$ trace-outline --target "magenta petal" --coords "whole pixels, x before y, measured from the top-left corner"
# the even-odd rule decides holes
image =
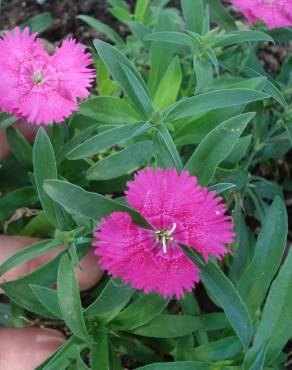
[[[135,288],[144,290],[145,294],[154,291],[166,297],[170,297],[174,295],[178,297],[183,296],[185,290],[191,291],[195,283],[199,281],[198,268],[181,253],[175,254],[170,258],[166,258],[156,253],[155,244],[155,240],[153,232],[140,228],[133,224],[131,218],[127,213],[119,212],[114,212],[100,224],[100,231],[93,234],[98,240],[92,244],[95,248],[95,254],[101,257],[100,262],[100,266],[116,278],[121,277],[125,283],[129,283]]]

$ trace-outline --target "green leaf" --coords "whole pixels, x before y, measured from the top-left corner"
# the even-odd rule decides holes
[[[76,356],[76,352],[78,355],[85,346],[80,339],[73,335],[69,339],[65,341],[65,342],[60,349],[48,359],[47,359],[34,370],[67,370],[69,365],[72,363],[72,359]]]
[[[107,322],[111,321],[125,306],[129,301],[134,292],[134,290],[130,286],[126,285],[122,285],[118,283],[118,281],[111,279],[107,284],[97,299],[84,311],[87,316],[96,316],[100,321]]]
[[[202,362],[196,361],[184,361],[182,362],[175,362],[155,363],[141,367],[137,368],[137,370],[210,370],[212,365],[211,363]]]
[[[81,303],[78,285],[74,269],[73,262],[68,253],[63,255],[61,260],[58,272],[57,283],[57,292],[59,305],[62,316],[67,325],[74,334],[79,338],[87,342],[92,340],[89,337],[86,329],[82,311]]]
[[[60,245],[60,242],[56,240],[42,240],[29,246],[21,249],[13,255],[11,256],[0,265],[0,276],[4,275],[7,272],[13,268],[31,259],[39,256],[44,254]]]
[[[148,140],[149,141],[141,141],[132,145],[101,160],[88,169],[86,176],[88,180],[106,180],[116,178],[125,174],[130,173],[137,169],[141,166],[148,160],[152,157],[152,141]]]
[[[211,19],[216,23],[221,26],[226,30],[229,31],[236,30],[237,28],[236,24],[232,16],[228,13],[227,9],[223,6],[220,0],[205,0],[206,2],[210,7],[211,15]]]
[[[234,31],[236,32],[231,32],[224,35],[218,37],[214,46],[215,47],[223,47],[234,44],[246,42],[258,42],[262,41],[269,42],[274,42],[273,38],[269,36],[269,35],[263,32],[257,31]]]
[[[0,131],[6,128],[11,126],[12,124],[16,122],[17,119],[13,116],[10,115],[3,112],[0,112]]]
[[[279,88],[276,85],[278,84],[274,81],[273,81],[271,77],[265,73],[264,69],[261,67],[259,71],[254,69],[249,66],[247,66],[243,68],[243,69],[247,76],[256,78],[261,78],[259,77],[265,78],[265,82],[264,91],[272,97],[280,104],[285,108],[287,107],[287,103],[284,96],[283,95]],[[253,60],[251,63],[252,67],[253,65]],[[259,60],[258,63],[260,64]]]
[[[147,226],[148,224],[139,214],[130,208],[108,198],[96,193],[88,192],[77,186],[70,183],[58,180],[46,180],[44,187],[45,191],[58,203],[67,209],[97,221],[115,211],[123,211],[129,213],[133,218],[134,222],[142,226]]]
[[[6,221],[16,211],[21,208],[26,207],[32,207],[38,203],[38,196],[36,193],[34,188],[30,186],[20,188],[16,190],[6,194],[0,197],[0,222]]]
[[[134,334],[147,337],[158,338],[172,338],[184,336],[193,332],[200,329],[209,330],[215,330],[222,329],[222,324],[224,328],[224,322],[222,323],[221,315],[213,314],[207,314],[198,316],[180,315],[176,315],[162,314],[157,316],[151,321],[145,325],[136,328],[130,331]]]
[[[250,369],[251,370],[262,370],[264,369],[264,365],[267,351],[267,345],[266,345],[262,347],[262,348],[259,352],[254,363],[252,365]]]
[[[124,41],[114,29],[110,27],[106,24],[92,17],[85,15],[79,15],[75,18],[82,20],[83,21],[100,33],[102,33],[106,35],[109,40],[116,44],[120,46],[124,46]]]
[[[158,84],[173,59],[176,46],[173,44],[162,42],[153,42],[151,46],[150,53],[151,66],[148,83],[149,89],[152,95],[154,95]],[[158,20],[154,28],[153,32],[170,31],[177,31],[177,25],[173,21],[173,17],[170,13],[160,10]],[[161,57],[163,54],[163,58]]]
[[[160,296],[155,293],[151,293],[146,295],[143,295],[137,299],[117,315],[111,324],[115,329],[120,330],[129,330],[134,329],[147,323],[153,319],[161,313],[165,309],[169,302],[169,301]]]
[[[240,341],[237,337],[233,336],[234,337],[226,337],[197,347],[190,350],[188,354],[188,358],[186,358],[190,360],[213,361],[225,361],[229,359],[229,358],[233,358],[239,355],[242,351],[242,345]]]
[[[114,97],[103,96],[99,96],[90,99],[86,101],[80,103],[80,113],[85,116],[109,125],[119,125],[131,122],[141,121],[142,117],[128,102],[122,99]]]
[[[30,145],[21,133],[13,127],[11,125],[9,128],[8,126],[6,133],[8,142],[11,150],[17,161],[25,167],[30,168],[32,167],[32,148]]]
[[[210,132],[217,126],[224,121],[241,113],[243,108],[240,106],[233,106],[235,107],[230,107],[212,110],[206,113],[190,116],[189,118],[180,120],[175,123],[175,131],[174,133],[175,143],[180,146],[190,144],[199,144],[207,135]]]
[[[133,93],[136,97],[136,99],[138,103],[141,107],[141,112],[143,109],[144,113],[144,117],[149,119],[154,110],[150,97],[148,90],[145,90],[145,86],[141,85],[139,79],[138,79],[136,74],[130,69],[128,65],[121,63],[120,62],[120,66],[126,77],[130,86],[132,87]]]
[[[58,300],[58,296],[56,290],[41,286],[40,285],[30,284],[29,286],[41,304],[50,312],[56,317],[62,319],[62,313],[61,313],[59,304]]]
[[[119,51],[112,46],[100,40],[95,40],[94,45],[98,53],[103,61],[107,66],[115,80],[119,83],[123,90],[125,92],[142,115],[147,119],[153,111],[149,93],[146,84],[132,63]]]
[[[16,280],[11,281],[0,284],[0,286],[12,301],[16,302],[19,305],[30,311],[45,317],[52,318],[56,318],[51,313],[51,312],[44,308],[44,307],[39,301],[34,294],[31,289],[27,289],[29,285],[34,284],[49,287],[56,282],[56,277],[61,254],[60,254],[48,263],[42,266],[36,270],[29,274]]]
[[[261,231],[258,237],[253,258],[250,264],[242,276],[239,283],[239,290],[251,314],[254,315],[264,299],[269,288],[271,282],[279,267],[285,250],[288,227],[287,215],[285,207],[281,198],[277,196],[270,207],[264,220]]]
[[[110,370],[109,355],[109,348],[108,337],[107,333],[103,332],[99,332],[95,342],[91,347],[91,357],[90,361],[92,370]]]
[[[21,28],[28,27],[29,27],[30,31],[30,33],[41,33],[48,29],[53,23],[53,19],[51,13],[52,12],[45,12],[40,14],[39,14],[29,19],[22,24]]]
[[[159,83],[153,99],[153,103],[156,108],[163,109],[167,107],[176,101],[179,91],[182,80],[182,73],[179,58],[176,56],[168,67],[160,82]]]
[[[174,44],[185,46],[192,48],[196,45],[196,40],[187,34],[182,32],[168,31],[163,31],[161,32],[155,32],[150,34],[145,37],[145,40],[151,41],[155,41]]]
[[[232,183],[220,183],[210,186],[209,189],[211,191],[215,191],[217,195],[218,195],[228,190],[236,188],[236,185]]]
[[[214,91],[197,95],[180,101],[176,103],[171,106],[165,111],[166,115],[165,119],[171,121],[182,119],[199,113],[204,113],[215,109],[234,106],[239,105],[244,105],[248,103],[268,98],[269,96],[264,93],[257,91],[249,89],[235,88],[237,89],[230,89]]]
[[[124,7],[116,6],[118,7],[111,8],[110,11],[114,17],[118,19],[121,22],[126,24],[127,25],[130,21],[131,23],[132,18],[130,13],[128,9]]]
[[[52,201],[46,193],[43,188],[44,181],[48,179],[57,179],[57,170],[53,148],[49,138],[43,128],[39,128],[35,141],[33,151],[33,157],[34,175],[38,193],[42,206],[49,221],[55,226],[57,225],[54,202]]]
[[[254,117],[254,113],[246,113],[227,120],[222,123],[209,133],[196,149],[184,168],[189,171],[191,175],[197,176],[201,185],[208,185],[214,176],[217,166],[225,159],[237,142],[240,136],[250,120]]]
[[[184,20],[185,18],[186,25],[188,29],[189,30],[199,34],[202,34],[204,15],[204,2],[201,0],[181,0],[181,4]]]
[[[72,160],[81,159],[94,155],[101,151],[109,148],[120,143],[121,142],[141,134],[153,126],[150,124],[144,124],[144,126],[142,122],[135,122],[108,130],[92,137],[81,144],[74,149],[69,153],[68,158]]]
[[[142,22],[146,11],[149,5],[150,1],[151,0],[137,0],[136,3],[134,13],[134,19],[138,22]]]
[[[194,57],[193,63],[194,67],[194,71],[196,76],[196,93],[200,92],[204,89],[209,86],[209,85],[212,81],[213,77],[213,71],[212,64],[208,61],[200,57]]]
[[[266,364],[271,363],[279,354],[282,350],[284,346],[291,337],[292,327],[291,315],[292,309],[291,290],[292,292],[292,250],[290,247],[290,251],[278,275],[272,284],[262,315],[261,321],[256,332],[253,345],[250,351],[247,355],[245,369],[249,369],[250,364],[258,357],[263,350],[263,347],[267,345]]]
[[[89,138],[94,131],[96,131],[96,127],[97,126],[93,125],[79,132],[64,144],[61,149],[57,152],[56,158],[57,164],[60,164],[66,157],[68,153],[70,153],[80,146],[81,143]]]
[[[170,134],[169,134],[168,130],[165,126],[160,125],[157,128],[153,141],[153,146],[155,159],[157,167],[166,168],[175,167],[180,173],[182,169],[182,165],[180,157],[175,145]]]
[[[185,252],[192,261],[199,265],[201,272],[200,271],[201,280],[216,302],[224,311],[227,318],[235,332],[239,337],[245,348],[248,346],[252,335],[252,323],[247,309],[243,301],[238,292],[232,283],[215,263],[211,261],[207,264],[205,264],[195,256],[194,252],[188,248],[184,248]]]

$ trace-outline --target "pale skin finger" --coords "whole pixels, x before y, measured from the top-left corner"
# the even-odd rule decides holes
[[[101,278],[103,274],[98,265],[98,257],[93,254],[90,250],[82,260],[80,266],[81,268],[77,267],[76,272],[80,290],[85,290],[95,285]],[[49,262],[53,258],[62,251],[62,247],[56,248],[43,255],[34,258],[29,261],[15,267],[2,276],[0,278],[0,282],[8,281],[16,279],[33,271],[45,263]],[[21,249],[26,247],[40,240],[41,239],[27,237],[0,235],[0,265],[11,256]]]
[[[44,328],[0,328],[0,370],[32,370],[53,354],[66,340],[63,334],[55,330]],[[97,264],[98,260],[90,250],[81,262],[82,270],[77,268],[76,272],[80,289],[85,290],[95,285],[102,278],[102,273]],[[50,260],[62,251],[62,247],[55,249],[44,255],[35,258],[12,269],[0,278],[0,282],[5,281],[13,280],[34,270]],[[0,235],[0,264],[21,249],[26,247],[40,240],[36,238]]]
[[[46,359],[51,355],[65,342],[65,338],[63,334],[55,330],[46,328],[0,328],[0,370],[33,370]]]

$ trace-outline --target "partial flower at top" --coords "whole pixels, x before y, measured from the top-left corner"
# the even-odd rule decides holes
[[[259,19],[265,22],[269,28],[283,27],[288,26],[292,26],[292,0],[228,0],[233,4],[242,12],[250,23],[256,23]]]
[[[49,55],[35,33],[31,35],[27,27],[22,32],[17,26],[12,33],[6,32],[0,40],[0,109],[5,112],[13,114],[26,120],[30,123],[38,125],[42,124],[59,123],[69,116],[78,109],[77,98],[86,98],[89,94],[88,89],[91,85],[95,75],[94,69],[86,67],[92,63],[89,53],[85,52],[83,46],[72,39],[65,40],[61,46],[57,48],[54,55]]]
[[[177,173],[176,169],[159,169],[155,172],[150,168],[137,172],[134,181],[128,181],[127,202],[145,218],[152,228],[148,229],[136,226],[129,215],[125,212],[114,212],[106,218],[101,221],[98,231],[93,234],[96,240],[93,244],[95,254],[101,257],[100,266],[116,278],[121,277],[125,283],[130,283],[134,288],[141,289],[146,293],[154,291],[166,297],[176,296],[181,298],[186,290],[190,291],[199,280],[199,269],[185,256],[180,245],[185,245],[199,252],[207,262],[210,255],[220,260],[224,254],[228,252],[226,245],[232,243],[234,235],[231,217],[225,215],[226,208],[220,197],[199,186],[195,177],[191,177],[188,172]]]

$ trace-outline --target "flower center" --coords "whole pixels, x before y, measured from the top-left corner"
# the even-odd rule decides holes
[[[162,249],[164,254],[168,253],[167,252],[167,243],[174,240],[172,235],[176,228],[176,223],[173,223],[173,225],[171,229],[170,230],[164,229],[155,231],[156,239],[156,243],[162,243]]]
[[[44,80],[44,78],[41,72],[34,72],[32,78],[33,83],[39,85],[37,84],[41,84]]]

